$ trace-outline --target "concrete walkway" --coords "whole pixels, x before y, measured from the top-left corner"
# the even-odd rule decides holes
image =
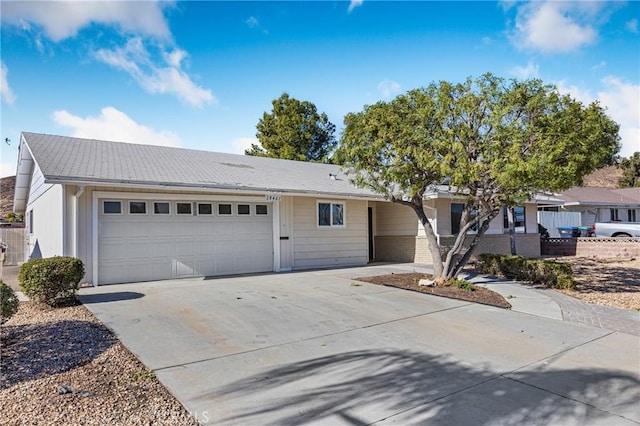
[[[514,310],[506,310],[354,281],[353,277],[426,269],[419,265],[382,265],[374,267],[209,279],[191,279],[117,285],[82,289],[80,299],[103,323],[112,328],[123,343],[141,359],[202,424],[301,424],[362,425],[366,424],[501,425],[538,424],[589,425],[640,424],[640,346],[637,336],[558,320],[556,310],[545,295],[528,288],[498,283],[504,291],[513,292]]]

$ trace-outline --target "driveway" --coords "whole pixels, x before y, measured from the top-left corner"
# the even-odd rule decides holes
[[[353,277],[394,271],[405,272],[401,266],[377,267],[208,279],[190,279],[105,286],[81,290],[81,297],[86,306],[121,339],[202,424],[428,424],[432,425],[529,424],[640,424],[640,342],[637,336],[506,310],[353,281]]]

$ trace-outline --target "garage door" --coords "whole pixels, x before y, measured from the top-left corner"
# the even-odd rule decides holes
[[[194,276],[205,276],[272,271],[273,267],[272,213],[269,203],[165,201],[103,199],[99,201],[98,240],[98,280],[100,284],[155,280]]]

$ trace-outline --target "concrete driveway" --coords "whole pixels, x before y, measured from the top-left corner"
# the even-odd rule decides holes
[[[350,278],[392,271],[403,272],[400,266],[379,267],[210,279],[190,279],[105,286],[81,290],[81,299],[98,318],[115,331],[120,339],[203,424],[339,424],[524,425],[640,424],[640,342],[638,337],[532,315],[357,282]]]

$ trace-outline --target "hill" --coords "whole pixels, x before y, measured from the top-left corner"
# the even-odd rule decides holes
[[[10,177],[0,178],[0,217],[4,217],[4,215],[13,211],[13,202],[15,185],[16,177],[11,175]]]

